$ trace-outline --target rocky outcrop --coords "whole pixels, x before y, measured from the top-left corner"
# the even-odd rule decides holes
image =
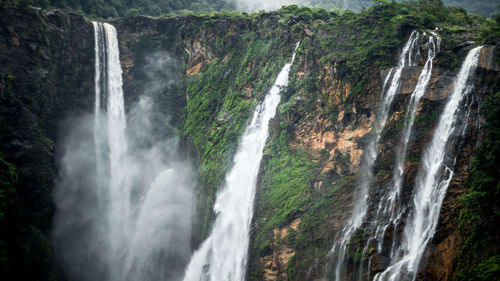
[[[261,261],[264,265],[264,271],[263,280],[282,280],[286,279],[287,268],[290,258],[294,256],[295,252],[293,248],[283,244],[284,239],[289,239],[293,232],[296,232],[300,223],[300,219],[296,219],[287,226],[280,228],[274,228],[273,233],[272,246],[277,250],[273,250],[271,255],[261,257]]]
[[[496,58],[495,54],[496,48],[495,46],[485,46],[481,51],[481,52],[478,63],[478,68],[482,68],[486,70],[496,71],[496,72],[500,71],[500,67],[498,63],[495,58]]]

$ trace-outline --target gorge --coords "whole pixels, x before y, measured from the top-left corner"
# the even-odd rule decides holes
[[[11,6],[0,9],[0,141],[1,186],[0,201],[0,274],[7,280],[184,280],[188,281],[299,280],[495,280],[499,274],[497,145],[498,141],[499,65],[494,20],[472,15],[461,9],[444,7],[432,11],[416,4],[380,2],[358,13],[288,6],[273,12],[242,13],[231,11],[151,17],[134,15],[111,20],[93,19],[58,10]]]

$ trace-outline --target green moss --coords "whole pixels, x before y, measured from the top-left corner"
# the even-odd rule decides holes
[[[271,86],[277,74],[284,64],[285,59],[289,59],[293,45],[283,41],[273,33],[252,31],[233,36],[231,30],[224,30],[223,38],[234,37],[230,39],[217,40],[207,39],[203,44],[213,47],[213,51],[221,56],[203,67],[200,73],[185,80],[188,99],[186,110],[186,119],[181,133],[193,146],[196,153],[200,158],[199,168],[200,172],[200,184],[199,195],[201,207],[199,212],[204,218],[202,229],[202,236],[206,236],[213,217],[211,210],[217,189],[223,184],[223,178],[228,169],[240,138],[254,108]],[[184,30],[192,34],[197,34],[195,30]]]
[[[283,227],[300,213],[309,200],[309,194],[312,184],[313,177],[316,166],[309,158],[308,154],[304,152],[280,151],[276,156],[271,159],[267,165],[268,168],[263,179],[263,185],[260,206],[263,208],[276,208],[272,215],[266,223],[270,228],[277,227]]]
[[[268,145],[266,149],[266,154],[272,154],[272,157],[263,162],[263,169],[265,172],[262,179],[262,188],[259,195],[257,215],[259,227],[255,236],[256,245],[255,250],[259,253],[269,246],[268,241],[272,240],[272,230],[276,228],[280,228],[285,226],[305,212],[307,205],[311,204],[311,199],[310,195],[317,170],[317,163],[311,161],[310,156],[304,152],[293,151],[286,146],[289,138],[288,131],[288,124],[282,122],[280,125],[280,131],[278,137],[273,139]],[[296,233],[289,233],[287,244],[294,245],[296,241]]]

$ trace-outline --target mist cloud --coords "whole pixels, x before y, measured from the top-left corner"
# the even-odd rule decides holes
[[[280,9],[283,6],[291,5],[295,4],[297,5],[306,2],[302,0],[277,0],[273,1],[259,0],[235,0],[237,8],[242,11],[247,11],[249,12],[263,10],[268,10],[268,11]]]
[[[58,147],[58,163],[60,176],[55,197],[57,208],[54,225],[54,238],[57,254],[70,280],[147,281],[160,280],[179,281],[190,256],[191,221],[193,194],[193,173],[180,148],[175,129],[170,123],[171,113],[165,104],[176,83],[177,62],[165,53],[156,53],[147,58],[143,69],[146,77],[143,94],[128,109],[126,134],[127,152],[120,166],[129,190],[124,189],[130,202],[119,202],[128,205],[131,211],[120,237],[110,237],[109,209],[115,199],[110,199],[109,188],[110,183],[109,148],[107,141],[106,114],[102,114],[96,121],[94,114],[72,117],[64,123]],[[120,245],[125,245],[118,256],[109,256],[110,244],[118,239],[126,239]],[[96,153],[96,142],[101,148],[100,153]]]
[[[334,0],[277,0],[273,1],[259,0],[227,0],[230,1],[234,1],[236,6],[240,11],[253,12],[261,10],[265,10],[270,11],[279,9],[283,6],[296,5],[301,6],[316,7],[320,7],[328,9],[335,8],[350,9],[356,11],[358,11],[365,7],[369,6],[370,1]]]

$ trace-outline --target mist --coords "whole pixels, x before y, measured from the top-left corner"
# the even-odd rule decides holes
[[[283,6],[291,5],[295,4],[297,5],[302,4],[307,1],[301,0],[277,0],[273,1],[259,0],[235,0],[236,6],[238,10],[251,12],[253,11],[266,10],[270,11],[279,9]]]
[[[283,6],[294,5],[312,7],[316,7],[330,9],[334,8],[349,9],[355,11],[360,11],[363,7],[367,7],[371,5],[371,1],[363,0],[354,1],[354,0],[286,0],[267,1],[263,0],[227,0],[235,4],[236,8],[241,11],[252,12],[263,10],[271,11],[280,9]]]
[[[111,176],[110,149],[114,144],[109,142],[108,132],[114,128],[107,128],[107,114],[87,114],[69,117],[62,127],[58,150],[59,179],[55,196],[57,211],[55,216],[53,237],[57,255],[69,279],[78,281],[97,280],[121,281],[126,280],[162,280],[173,281],[181,278],[191,253],[190,244],[194,178],[188,161],[180,150],[175,128],[170,124],[171,114],[165,104],[165,99],[175,87],[178,63],[166,53],[156,53],[147,58],[143,70],[146,78],[143,94],[130,105],[127,113],[125,135],[126,152],[121,156],[119,165],[120,183],[119,197],[110,192]],[[112,215],[111,209],[120,204],[126,212]]]

